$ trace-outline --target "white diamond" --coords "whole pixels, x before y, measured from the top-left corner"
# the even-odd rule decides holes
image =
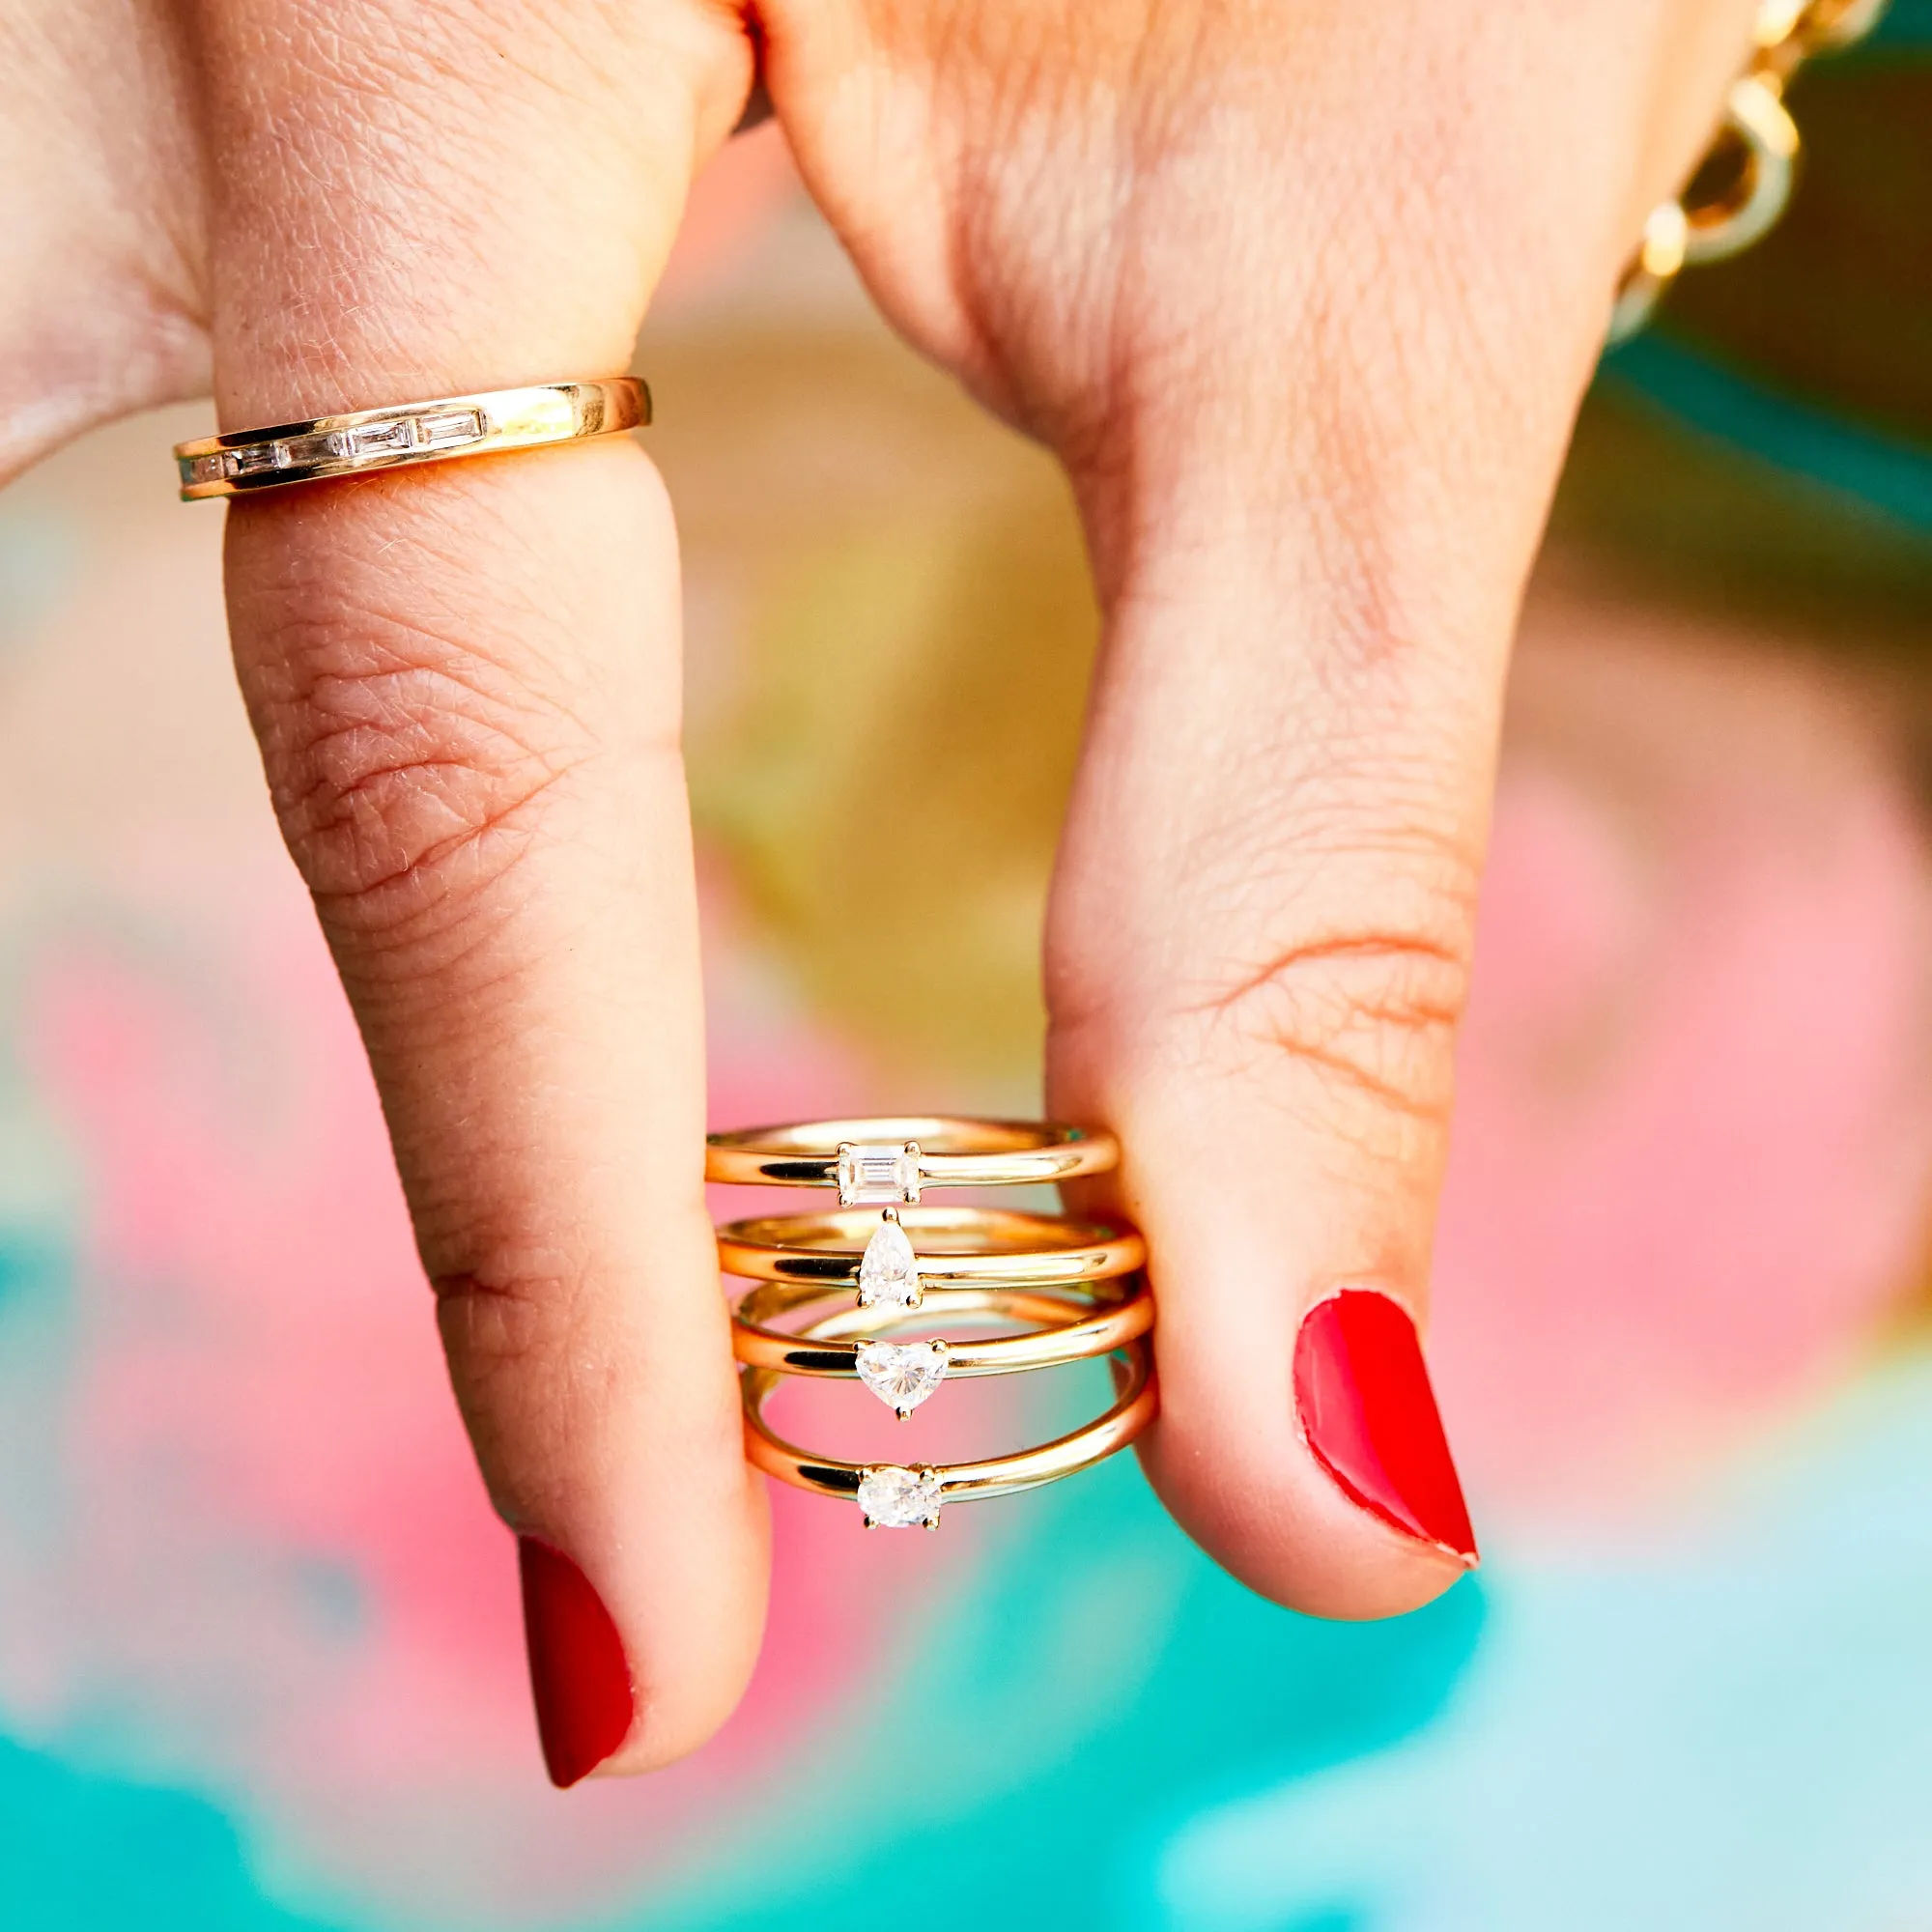
[[[920,1200],[920,1180],[918,1151],[915,1144],[884,1144],[845,1143],[838,1148],[837,1179],[841,1205],[896,1205]]]
[[[865,1469],[859,1486],[858,1499],[862,1514],[867,1524],[897,1528],[923,1524],[936,1528],[943,1500],[939,1476],[933,1470],[883,1465]]]
[[[861,1344],[856,1353],[858,1378],[882,1401],[892,1406],[902,1419],[933,1394],[947,1374],[949,1349],[941,1340],[900,1345],[875,1340]]]
[[[887,1216],[872,1233],[861,1261],[858,1278],[858,1300],[861,1307],[879,1305],[902,1309],[918,1309],[923,1297],[914,1250],[897,1218]]]
[[[476,440],[483,434],[481,419],[477,412],[473,409],[428,413],[414,419],[415,440],[421,447],[439,447]]]
[[[406,452],[414,446],[412,425],[407,418],[362,425],[350,431],[355,456],[361,457]]]

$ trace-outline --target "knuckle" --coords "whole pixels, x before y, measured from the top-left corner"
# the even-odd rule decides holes
[[[595,751],[595,738],[565,703],[541,694],[500,663],[405,614],[366,605],[289,617],[277,626],[265,654],[275,669],[251,681],[250,697],[277,819],[301,874],[331,923],[364,938],[388,936],[407,926],[439,922],[469,905],[514,867],[535,837],[546,798]]]
[[[1452,1106],[1455,1035],[1467,998],[1478,869],[1473,853],[1427,829],[1427,822],[1372,836],[1356,822],[1321,827],[1305,810],[1264,856],[1251,839],[1236,840],[1246,862],[1236,867],[1228,852],[1201,852],[1186,883],[1171,877],[1156,949],[1141,916],[1077,968],[1068,963],[1064,933],[1057,978],[1050,978],[1057,1050],[1074,1058],[1139,1062],[1156,1086],[1207,1084],[1247,1094],[1311,1130],[1399,1161],[1421,1156],[1442,1137]]]
[[[1268,1097],[1348,1132],[1350,1122],[1376,1138],[1440,1132],[1446,1125],[1453,1094],[1453,1046],[1468,990],[1479,865],[1473,851],[1438,831],[1439,820],[1425,809],[1402,823],[1386,821],[1376,836],[1346,820],[1322,830],[1303,817],[1288,880],[1255,945],[1222,952],[1187,1004],[1201,1050],[1232,1077],[1259,1083]]]
[[[527,1493],[532,1470],[547,1466],[547,1460],[517,1453],[528,1440],[534,1419],[592,1412],[611,1396],[611,1369],[601,1361],[573,1281],[555,1276],[465,1273],[440,1277],[433,1281],[439,1326],[460,1407],[498,1510],[511,1520],[542,1515],[545,1498]]]
[[[1205,1050],[1236,1076],[1260,1080],[1273,1093],[1293,1095],[1306,1087],[1325,1121],[1366,1110],[1383,1121],[1433,1130],[1446,1125],[1452,1094],[1454,1037],[1467,993],[1467,947],[1457,938],[1427,926],[1362,925],[1296,937],[1272,947],[1260,964],[1215,987],[1193,1009]]]
[[[465,1272],[438,1277],[433,1284],[440,1330],[451,1356],[470,1383],[486,1385],[503,1375],[519,1376],[544,1365],[546,1373],[574,1375],[582,1369],[582,1351],[573,1341],[579,1297],[570,1279],[558,1276]]]

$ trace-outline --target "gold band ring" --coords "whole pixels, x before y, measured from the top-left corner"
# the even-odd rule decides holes
[[[744,1279],[864,1287],[867,1279],[867,1259],[881,1250],[883,1230],[898,1228],[910,1248],[920,1286],[973,1285],[1017,1287],[1105,1281],[1132,1273],[1145,1264],[1145,1242],[1139,1233],[1103,1221],[1077,1221],[1010,1209],[977,1207],[921,1207],[895,1210],[839,1209],[811,1214],[762,1217],[727,1223],[717,1232],[720,1270]]]
[[[993,1187],[1056,1182],[1110,1170],[1118,1161],[1118,1143],[1105,1131],[1055,1124],[921,1116],[824,1121],[713,1134],[707,1137],[706,1179],[714,1182],[838,1187],[843,1206],[917,1203],[924,1185]]]
[[[183,500],[231,497],[268,488],[505,451],[532,448],[631,430],[651,421],[650,394],[641,380],[623,378],[539,384],[343,413],[184,442],[175,447]]]
[[[1037,1324],[1027,1332],[964,1341],[936,1339],[898,1344],[875,1338],[873,1329],[905,1324],[903,1318],[883,1323],[870,1312],[847,1308],[792,1332],[768,1326],[773,1320],[826,1298],[823,1289],[770,1282],[751,1291],[739,1301],[732,1320],[734,1354],[747,1367],[808,1377],[857,1378],[904,1420],[948,1378],[990,1377],[1057,1366],[1108,1354],[1147,1334],[1153,1322],[1153,1301],[1142,1283],[1122,1297],[1078,1290],[1066,1293],[1003,1289],[939,1289],[924,1307],[927,1320],[987,1318]]]
[[[1004,1457],[954,1464],[862,1464],[812,1455],[780,1438],[763,1419],[763,1406],[781,1377],[776,1370],[747,1368],[742,1375],[746,1456],[755,1466],[788,1485],[827,1495],[857,1498],[866,1526],[936,1528],[944,1503],[998,1496],[1031,1489],[1091,1467],[1132,1440],[1154,1415],[1158,1396],[1151,1378],[1148,1342],[1142,1338],[1122,1350],[1125,1366],[1114,1405],[1094,1422],[1045,1444]]]

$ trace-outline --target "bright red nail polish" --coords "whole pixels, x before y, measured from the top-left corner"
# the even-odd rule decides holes
[[[1413,1322],[1400,1303],[1378,1292],[1348,1289],[1316,1304],[1305,1318],[1297,1339],[1294,1365],[1295,1399],[1305,1438],[1319,1460],[1351,1500],[1407,1535],[1447,1548],[1472,1566],[1478,1559],[1476,1542]]]
[[[611,1755],[626,1741],[635,1718],[635,1700],[629,1665],[617,1631],[596,1591],[571,1559],[548,1545],[526,1536],[519,1539],[519,1560],[530,1676],[544,1759],[551,1780],[561,1789],[575,1784]]]

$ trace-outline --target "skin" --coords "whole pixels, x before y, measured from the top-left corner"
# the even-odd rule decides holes
[[[103,418],[212,388],[228,428],[625,366],[695,172],[740,122],[757,63],[807,181],[895,326],[1063,459],[1083,513],[1106,636],[1047,931],[1049,1109],[1116,1127],[1127,1151],[1116,1193],[1150,1236],[1164,1409],[1145,1460],[1168,1506],[1216,1558],[1270,1598],[1329,1616],[1381,1616],[1430,1601],[1461,1569],[1350,1504],[1298,1439],[1289,1372],[1300,1314],[1338,1283],[1378,1283],[1422,1315],[1508,650],[1521,588],[1616,279],[1647,211],[1689,172],[1748,41],[1745,0],[1499,0],[1480,11],[1409,0],[774,0],[759,11],[664,0],[0,0],[0,477]],[[639,1680],[639,1722],[609,1770],[649,1769],[701,1744],[741,1694],[763,1622],[767,1533],[760,1482],[747,1471],[701,1184],[703,1076],[696,907],[682,766],[677,549],[669,502],[644,451],[617,441],[267,496],[229,511],[226,572],[236,663],[283,833],[314,897],[375,1067],[464,1415],[504,1520],[571,1552],[611,1609]]]

